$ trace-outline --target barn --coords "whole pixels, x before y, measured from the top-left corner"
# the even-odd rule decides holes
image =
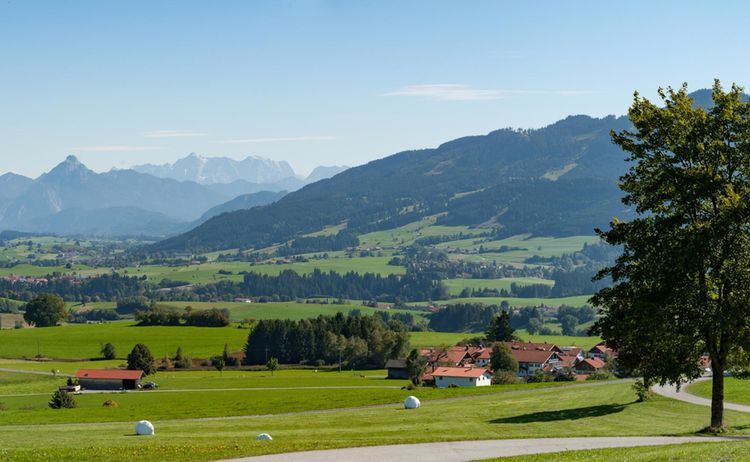
[[[82,388],[94,390],[107,390],[138,389],[144,374],[143,370],[87,369],[81,369],[77,371],[76,376]]]

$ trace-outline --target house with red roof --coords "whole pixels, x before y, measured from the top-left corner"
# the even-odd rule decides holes
[[[527,377],[532,375],[538,370],[551,369],[558,365],[561,359],[561,349],[554,345],[545,343],[517,342],[504,342],[508,347],[519,366],[518,377]]]
[[[604,368],[607,365],[604,361],[598,358],[587,358],[578,362],[574,367],[575,373],[581,375],[588,375],[599,370]]]
[[[601,359],[605,361],[607,356],[615,356],[616,354],[613,349],[608,347],[605,342],[600,342],[589,350],[589,356],[595,358]]]
[[[446,388],[452,386],[467,387],[490,386],[492,375],[486,368],[478,368],[470,367],[439,367],[430,373],[434,380],[435,384],[438,388]]]
[[[80,386],[85,389],[98,390],[118,390],[135,389],[139,388],[141,380],[145,374],[142,370],[99,369],[79,369],[76,374]]]

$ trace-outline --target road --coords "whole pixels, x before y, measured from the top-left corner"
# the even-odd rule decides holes
[[[364,447],[288,453],[233,459],[219,462],[346,462],[350,461],[365,462],[393,462],[427,460],[431,462],[460,462],[492,458],[549,453],[574,450],[651,446],[700,442],[704,443],[711,442],[733,441],[733,438],[709,437],[601,437],[517,439],[447,442]]]

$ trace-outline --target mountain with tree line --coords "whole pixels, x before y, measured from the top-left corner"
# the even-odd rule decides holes
[[[402,152],[343,172],[328,180],[309,185],[268,206],[234,212],[213,218],[190,232],[157,243],[152,249],[162,251],[204,251],[231,248],[257,248],[290,241],[328,226],[346,223],[346,233],[356,234],[397,227],[425,217],[438,215],[437,224],[495,228],[502,235],[525,233],[556,236],[593,233],[594,228],[606,226],[614,216],[626,217],[631,213],[621,202],[621,193],[615,182],[626,169],[623,153],[610,141],[610,130],[623,130],[631,124],[626,117],[596,118],[581,115],[569,117],[544,128],[532,130],[501,129],[483,136],[471,136],[448,142],[436,148]]]

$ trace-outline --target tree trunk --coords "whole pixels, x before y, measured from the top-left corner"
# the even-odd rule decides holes
[[[711,422],[710,429],[713,432],[723,431],[724,426],[724,422],[723,418],[724,414],[724,373],[723,366],[716,367],[712,363],[712,371],[713,375],[712,380]]]

